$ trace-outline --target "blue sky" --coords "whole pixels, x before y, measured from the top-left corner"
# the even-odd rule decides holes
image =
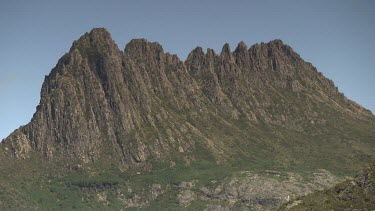
[[[331,1],[327,0],[311,1],[298,0],[288,1],[206,1],[202,0],[196,1],[97,1],[93,0],[37,1],[0,0],[0,140],[20,126],[29,122],[39,101],[41,87],[43,80],[64,53],[68,51],[73,41],[94,27],[106,27],[111,33],[113,38],[121,49],[133,38],[143,38],[161,43],[165,51],[178,54],[183,60],[194,47],[212,48],[219,53],[225,42],[230,44],[233,50],[242,39],[250,46],[258,42],[281,39],[288,44],[306,60],[310,62],[327,77],[333,80],[341,92],[354,101],[375,112],[375,1],[349,1],[343,0]]]

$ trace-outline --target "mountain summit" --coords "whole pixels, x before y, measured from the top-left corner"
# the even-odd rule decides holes
[[[93,162],[104,154],[117,157],[125,166],[145,162],[151,157],[158,158],[165,156],[174,149],[181,149],[181,155],[187,159],[194,159],[194,152],[197,144],[203,145],[210,153],[220,159],[224,159],[231,152],[226,152],[227,140],[219,140],[203,128],[195,126],[199,123],[209,127],[214,127],[210,119],[221,127],[238,130],[238,122],[247,129],[249,134],[258,127],[265,124],[301,133],[308,128],[313,131],[314,128],[338,123],[327,118],[332,115],[338,118],[344,115],[363,121],[374,119],[372,113],[346,98],[337,90],[332,81],[328,80],[310,64],[303,61],[293,49],[279,40],[253,45],[249,50],[244,42],[240,42],[234,52],[230,52],[230,46],[226,43],[219,55],[209,48],[205,54],[199,46],[192,51],[184,63],[176,56],[164,52],[161,44],[148,42],[144,39],[134,39],[127,44],[124,51],[119,50],[108,31],[98,27],[74,42],[69,52],[61,58],[43,84],[40,103],[30,123],[17,130],[2,143],[9,148],[9,155],[18,158],[26,158],[31,150],[39,152],[50,158],[62,156],[80,159],[84,162]],[[253,143],[249,139],[240,144]],[[318,129],[316,133],[324,133]]]
[[[102,28],[97,28],[79,38],[46,77],[42,86],[40,102],[30,123],[19,128],[1,142],[1,152],[6,160],[33,160],[37,157],[47,162],[74,161],[84,166],[107,162],[117,166],[124,171],[135,169],[139,171],[148,171],[163,166],[188,165],[195,162],[205,161],[219,165],[244,165],[248,168],[273,168],[296,169],[300,168],[313,169],[325,168],[340,174],[357,170],[374,156],[375,119],[371,112],[345,97],[334,84],[309,63],[304,61],[291,47],[278,40],[253,45],[249,48],[241,41],[233,52],[226,43],[219,54],[210,49],[205,52],[201,47],[195,48],[183,62],[175,55],[165,52],[160,44],[142,39],[131,40],[123,51],[119,49],[108,31]]]

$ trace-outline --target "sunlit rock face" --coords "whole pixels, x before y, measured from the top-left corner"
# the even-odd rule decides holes
[[[314,156],[319,150],[298,153],[299,149],[307,143],[299,138],[303,136],[323,135],[328,131],[346,134],[346,125],[359,122],[369,126],[373,125],[374,118],[370,111],[347,99],[334,85],[332,81],[326,78],[309,63],[305,62],[293,49],[279,40],[254,45],[249,48],[241,41],[233,52],[228,44],[223,45],[221,53],[216,53],[211,49],[194,48],[184,63],[175,55],[164,52],[160,44],[141,39],[134,39],[127,44],[124,51],[120,50],[106,30],[100,27],[84,35],[74,42],[69,52],[64,55],[46,78],[42,86],[40,103],[30,123],[18,129],[1,143],[8,156],[26,160],[31,152],[39,153],[50,159],[68,158],[79,159],[86,164],[101,159],[111,159],[119,162],[126,167],[148,167],[150,160],[164,160],[173,162],[177,159],[182,159],[185,163],[208,156],[219,163],[240,158],[254,159],[257,147],[263,144],[265,152],[275,163],[286,165],[298,162],[305,156]],[[354,142],[357,151],[368,155],[369,143],[357,142],[356,136],[343,141]],[[320,148],[320,143],[308,142],[310,148]],[[326,139],[333,147],[339,140]],[[285,131],[299,134],[300,137],[286,135]],[[293,155],[288,151],[297,151]]]

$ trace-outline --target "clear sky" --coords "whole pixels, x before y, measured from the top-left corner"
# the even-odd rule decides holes
[[[143,38],[161,43],[165,51],[177,54],[184,60],[190,51],[197,46],[212,48],[219,53],[224,43],[229,43],[233,50],[242,39],[250,46],[258,42],[265,42],[278,38],[288,44],[306,60],[310,62],[327,77],[333,80],[342,93],[375,113],[375,1],[347,0],[331,1],[327,0],[253,1],[207,1],[203,0],[195,1],[172,0],[168,1],[125,1],[67,0],[61,1],[19,0],[0,0],[0,135],[0,140],[20,126],[29,122],[40,99],[40,91],[43,80],[64,53],[68,51],[73,41],[94,27],[106,27],[111,33],[113,38],[121,49],[133,38]]]

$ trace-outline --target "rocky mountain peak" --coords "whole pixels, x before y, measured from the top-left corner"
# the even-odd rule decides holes
[[[285,45],[281,39],[277,39],[273,40],[267,43],[267,45],[272,46],[276,46],[280,48],[281,47]]]
[[[221,54],[219,54],[223,57],[229,57],[231,53],[230,49],[230,45],[227,43],[225,43],[222,48]]]
[[[241,41],[237,46],[233,54],[236,60],[236,63],[241,67],[248,68],[250,64],[249,61],[249,57],[248,48],[245,42]]]
[[[135,59],[139,58],[143,58],[149,56],[161,55],[165,53],[162,47],[159,43],[155,42],[150,42],[145,39],[141,38],[142,39],[133,39],[126,45],[124,50],[125,54]]]
[[[221,58],[223,63],[234,63],[234,58],[232,53],[230,49],[230,46],[227,42],[223,47],[221,52],[220,55]]]
[[[248,51],[248,47],[246,43],[244,41],[240,41],[242,42],[239,42],[234,52],[243,53]]]
[[[213,49],[209,48],[207,48],[207,53],[206,54],[207,58],[213,58],[217,56],[217,55]]]
[[[275,55],[277,54],[288,57],[294,61],[301,60],[303,59],[288,45],[283,43],[283,41],[279,39],[275,39],[275,40],[268,42],[266,45],[269,50],[268,50],[271,54]]]
[[[193,48],[195,49],[191,51],[188,56],[186,60],[191,60],[195,58],[203,58],[205,54],[201,46],[200,48],[199,46],[195,48]]]
[[[89,52],[92,52],[94,49],[97,50],[110,53],[111,54],[116,53],[120,50],[119,49],[117,45],[112,38],[110,33],[104,28],[94,28],[88,33],[86,33],[77,40],[73,42],[73,44],[70,50],[70,52],[74,51],[76,49],[80,51],[81,53],[85,54]]]
[[[30,151],[39,152],[49,158],[60,157],[76,158],[85,162],[95,161],[105,154],[109,154],[126,166],[145,165],[150,158],[165,159],[177,149],[181,152],[178,156],[187,162],[196,159],[198,155],[194,153],[198,148],[203,148],[216,159],[223,160],[228,159],[226,155],[232,153],[226,146],[231,143],[225,134],[218,136],[208,131],[213,130],[222,133],[213,127],[206,131],[197,125],[210,125],[213,118],[217,123],[215,127],[227,127],[236,130],[243,127],[250,131],[250,124],[263,136],[263,124],[270,125],[287,130],[302,132],[313,125],[323,126],[330,122],[329,115],[348,116],[354,120],[369,121],[373,116],[367,110],[347,99],[337,91],[336,87],[310,64],[305,62],[288,46],[278,40],[254,45],[248,49],[244,42],[240,42],[233,53],[228,43],[224,45],[219,56],[210,47],[205,54],[200,46],[195,48],[183,63],[176,55],[165,53],[160,44],[142,39],[131,40],[126,46],[124,52],[120,51],[108,32],[102,27],[91,31],[75,41],[69,53],[63,56],[43,84],[40,103],[32,121],[19,129],[2,142],[12,157],[27,158]],[[248,153],[236,151],[246,157]],[[241,127],[234,126],[242,120]]]

